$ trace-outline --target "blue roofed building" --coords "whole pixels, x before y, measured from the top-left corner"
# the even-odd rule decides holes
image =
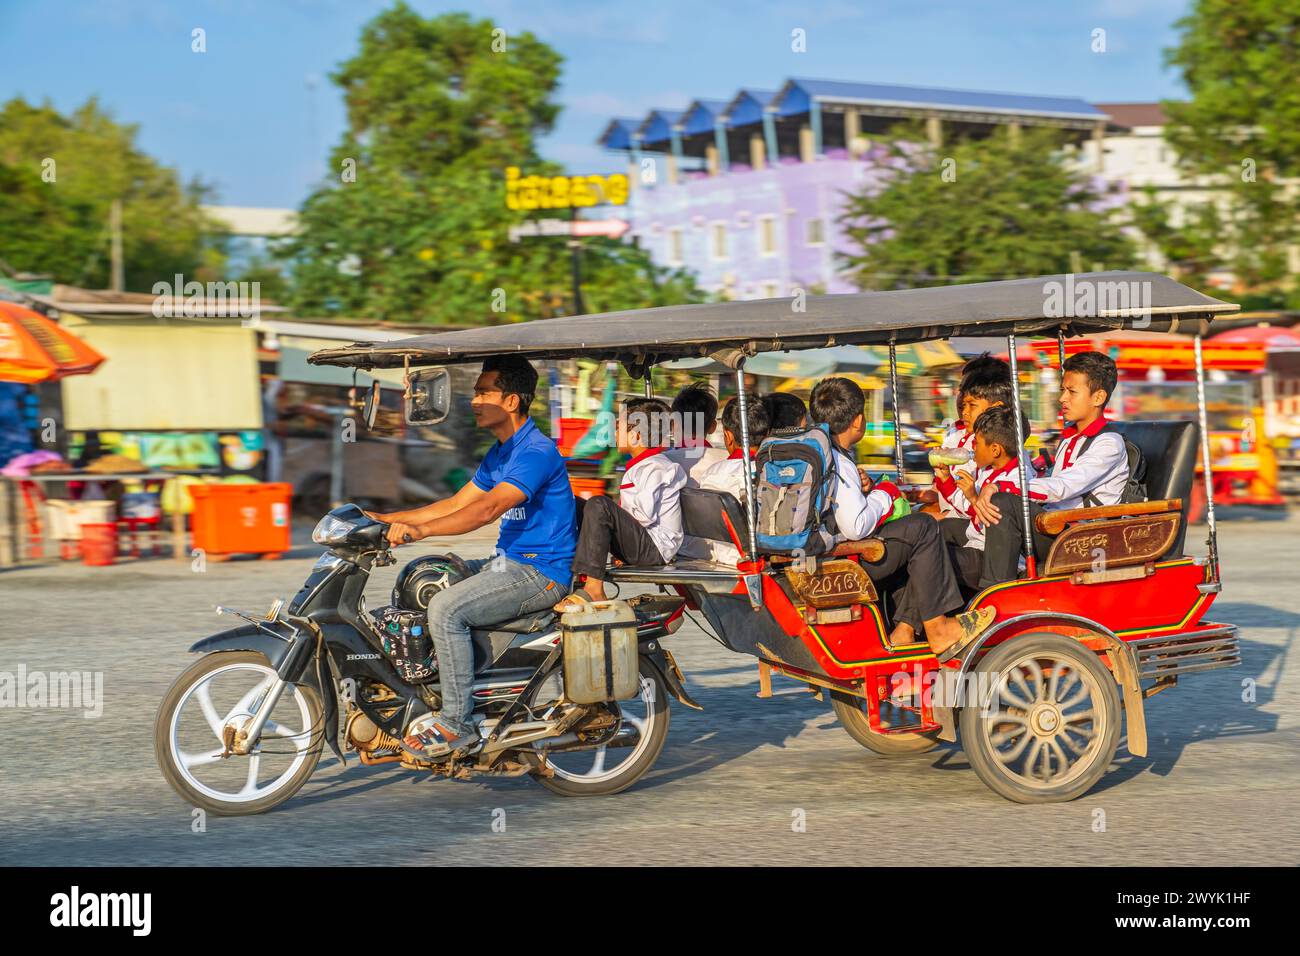
[[[1105,157],[1103,141],[1111,124],[1106,112],[1078,98],[792,78],[775,90],[741,89],[728,98],[697,98],[683,110],[654,109],[644,119],[613,119],[597,141],[606,148],[626,153],[633,187],[630,209],[633,236],[660,264],[690,268],[705,289],[732,298],[786,297],[795,290],[841,292],[855,290],[840,269],[836,253],[850,250],[838,222],[846,192],[858,192],[880,176],[889,133],[901,122],[917,123],[931,143],[986,136],[999,128],[1049,127],[1060,130],[1078,146],[1080,161],[1099,173]]]

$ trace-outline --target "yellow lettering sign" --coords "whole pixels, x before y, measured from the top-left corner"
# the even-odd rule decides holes
[[[522,176],[520,168],[511,166],[505,170],[507,208],[520,210],[578,208],[605,204],[624,205],[628,202],[631,187],[625,174],[562,176],[545,177],[536,175]]]

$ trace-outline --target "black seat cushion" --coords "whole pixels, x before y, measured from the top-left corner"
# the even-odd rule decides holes
[[[729,533],[723,515],[727,516],[741,541],[747,541],[748,523],[744,509],[734,496],[729,493],[703,489],[685,488],[680,492],[680,501],[683,530],[685,534],[714,541],[732,544],[733,540]]]
[[[541,611],[505,622],[490,625],[487,629],[520,634],[540,632],[552,624],[557,616],[552,609],[548,608]]]
[[[1113,422],[1109,427],[1141,449],[1146,465],[1146,482],[1148,500],[1181,499],[1183,503],[1183,518],[1177,535],[1168,553],[1175,556],[1182,555],[1187,522],[1186,517],[1195,474],[1199,435],[1199,430],[1196,422],[1134,421]]]

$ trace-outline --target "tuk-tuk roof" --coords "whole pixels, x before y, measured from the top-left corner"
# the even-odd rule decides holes
[[[740,301],[669,306],[476,328],[319,350],[310,356],[311,363],[366,368],[400,367],[408,357],[412,366],[474,362],[493,355],[516,354],[532,359],[586,357],[642,365],[691,356],[713,356],[733,368],[742,354],[854,344],[884,345],[945,338],[957,334],[1053,334],[1063,327],[1067,336],[1134,327],[1157,331],[1196,332],[1199,322],[1240,308],[1191,289],[1162,274],[1138,272],[1098,272],[891,291]]]

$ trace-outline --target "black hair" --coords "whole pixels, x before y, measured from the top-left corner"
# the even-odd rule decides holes
[[[994,357],[990,352],[986,351],[964,363],[961,370],[962,380],[973,376],[991,373],[995,375],[1001,373],[1009,376],[1009,364],[1004,360]]]
[[[538,373],[528,361],[520,356],[512,355],[498,355],[484,359],[482,373],[497,372],[499,385],[503,395],[515,394],[519,400],[518,414],[526,416],[535,396],[538,379]]]
[[[1097,350],[1073,354],[1065,360],[1062,372],[1075,372],[1085,375],[1090,391],[1102,390],[1106,397],[1104,404],[1109,401],[1117,383],[1117,370],[1114,360]]]
[[[959,395],[970,395],[981,398],[991,398],[988,391],[1004,384],[1009,389],[1011,381],[1011,372],[1009,363],[986,352],[963,365],[962,376],[958,390]]]
[[[807,409],[803,401],[794,394],[782,392],[772,392],[762,396],[761,403],[767,412],[770,429],[775,430],[796,427],[804,423],[807,417]]]
[[[828,425],[833,435],[847,431],[856,417],[865,413],[865,396],[861,388],[852,380],[841,377],[827,377],[817,384],[811,393],[809,405],[810,414],[814,422]]]
[[[1014,395],[1011,383],[1009,379],[1003,381],[990,381],[982,380],[965,384],[961,393],[969,397],[982,399],[993,405],[1000,404],[1009,407],[1014,403]]]
[[[768,434],[771,427],[768,411],[761,399],[746,402],[746,421],[750,446],[758,445]],[[731,433],[738,445],[742,442],[742,434],[739,398],[731,398],[725,406],[722,415],[722,424],[724,429]]]
[[[667,444],[670,431],[669,426],[671,412],[667,403],[657,398],[639,396],[626,399],[623,403],[624,412],[629,422],[633,415],[639,414],[645,417],[650,434],[640,434],[641,441],[647,445],[653,442]]]
[[[985,442],[1000,444],[1009,457],[1015,457],[1017,445],[1015,427],[1014,413],[1011,406],[991,408],[981,414],[974,425],[974,433],[984,438]],[[1021,409],[1021,419],[1022,435],[1027,439],[1030,434],[1030,425],[1027,417]]]
[[[684,420],[687,415],[699,415],[706,425],[711,424],[718,416],[718,402],[707,382],[699,381],[690,384],[683,388],[672,401],[671,411],[680,415]]]

